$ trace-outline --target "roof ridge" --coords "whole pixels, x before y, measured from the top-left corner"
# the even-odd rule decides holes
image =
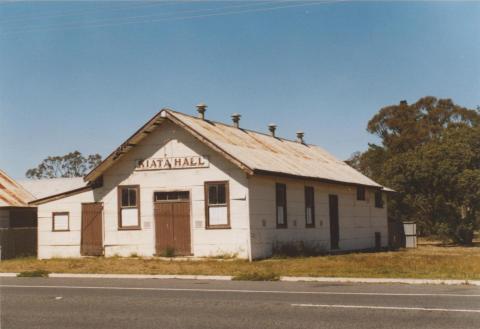
[[[235,126],[219,121],[207,119],[202,119],[190,114],[185,113],[180,111],[174,110],[170,108],[165,108],[161,110],[163,110],[187,116],[200,121],[206,121],[211,123],[218,124],[235,129],[239,129],[247,132],[259,134],[268,137],[275,139],[284,141],[298,144],[298,142],[294,140],[290,139],[284,137],[272,136],[268,133],[254,130],[253,129],[245,128],[239,127],[241,128],[236,128]],[[314,144],[307,143],[303,143],[303,145],[307,146],[311,146],[320,148],[318,145]]]
[[[334,181],[339,183],[372,186],[380,186],[380,185],[338,159],[323,148],[313,144],[302,143],[295,141],[250,129],[237,128],[233,125],[213,120],[203,120],[198,117],[175,110],[164,106],[149,120],[118,147],[85,177],[84,181],[92,182],[100,176],[126,153],[140,143],[159,126],[167,120],[183,128],[212,150],[218,152],[224,157],[249,175],[261,174],[266,171],[271,174],[288,175],[310,179],[314,177],[323,181]],[[279,158],[272,157],[271,152],[267,152],[270,148],[264,149],[258,145],[269,144],[278,151]],[[255,147],[262,152],[251,158],[252,152]],[[239,149],[239,145],[245,147]],[[247,146],[251,142],[251,147]],[[276,161],[281,159],[286,161]]]
[[[17,180],[17,182],[26,181],[30,182],[31,180],[32,182],[39,181],[51,180],[68,179],[83,179],[83,177],[81,176],[77,176],[73,177],[49,177],[37,179],[36,178],[32,179],[28,178],[23,178],[19,180]]]

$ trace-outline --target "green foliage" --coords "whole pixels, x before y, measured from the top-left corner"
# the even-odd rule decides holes
[[[410,106],[405,102],[381,109],[368,124],[368,131],[381,138],[382,146],[371,144],[366,152],[354,154],[348,163],[376,181],[397,191],[389,200],[389,215],[391,219],[400,221],[407,220],[416,220],[420,235],[435,234],[462,244],[471,244],[474,230],[478,228],[480,223],[480,111],[467,109],[456,105],[449,99],[444,100],[426,96]]]
[[[50,272],[43,270],[35,270],[31,271],[24,271],[17,274],[17,277],[48,277],[48,276]]]
[[[74,151],[62,156],[50,156],[45,159],[35,168],[27,170],[26,177],[32,179],[58,178],[63,177],[83,177],[92,169],[98,165],[102,160],[100,154],[92,154],[85,157],[78,151]]]
[[[243,281],[278,281],[280,280],[280,276],[276,273],[267,271],[268,272],[252,272],[242,273],[237,275],[232,278],[232,280]]]
[[[321,255],[325,255],[327,252],[327,248],[322,245],[305,245],[302,240],[297,243],[274,243],[272,250],[272,254],[273,258],[277,258],[282,259],[280,258],[299,257],[308,257]]]
[[[168,246],[161,252],[160,256],[165,257],[170,257],[168,258],[175,257],[175,248]]]

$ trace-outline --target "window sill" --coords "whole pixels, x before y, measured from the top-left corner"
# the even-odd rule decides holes
[[[121,231],[128,231],[137,230],[141,230],[141,227],[140,226],[136,226],[134,227],[119,227],[118,230]]]
[[[208,230],[212,230],[227,229],[231,229],[231,226],[229,225],[215,225],[213,226],[206,226],[205,229]]]
[[[66,229],[68,230],[52,230],[52,232],[70,232],[70,229]]]

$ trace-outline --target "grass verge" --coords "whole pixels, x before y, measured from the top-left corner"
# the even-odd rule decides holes
[[[360,253],[279,259],[269,259],[251,262],[237,259],[229,261],[220,261],[213,259],[208,259],[200,261],[166,261],[157,259],[133,258],[121,258],[117,257],[105,258],[61,259],[39,260],[32,258],[5,260],[0,263],[0,272],[24,272],[41,270],[56,273],[101,273],[124,274],[177,274],[206,275],[229,275],[242,279],[271,279],[275,276],[302,276],[396,278],[455,279],[472,280],[480,280],[480,247],[466,247],[426,245],[417,249],[371,253]]]

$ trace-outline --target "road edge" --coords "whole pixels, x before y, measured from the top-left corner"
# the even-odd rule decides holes
[[[317,282],[340,283],[395,283],[417,285],[469,285],[480,286],[480,280],[464,280],[442,279],[417,279],[395,278],[356,278],[334,277],[302,277],[282,276],[279,280],[283,282]],[[86,274],[64,273],[50,273],[47,277],[54,278],[91,278],[114,279],[171,279],[194,280],[205,280],[228,281],[233,280],[234,276],[189,275],[161,275],[139,274]],[[19,273],[0,273],[0,277],[16,277]]]

